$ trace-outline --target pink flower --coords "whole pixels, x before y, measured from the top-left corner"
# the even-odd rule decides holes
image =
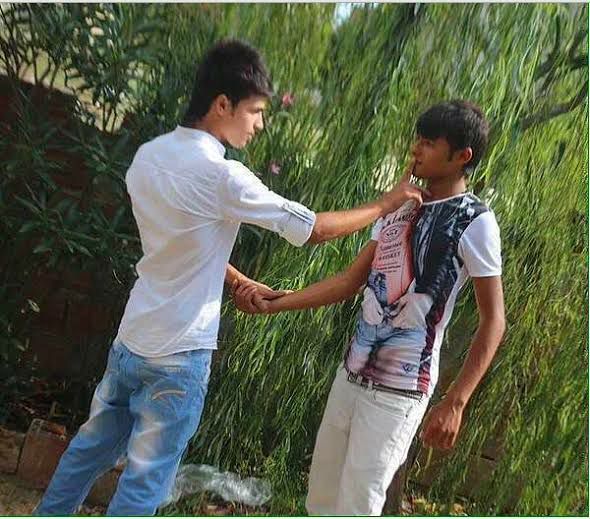
[[[289,92],[285,92],[282,97],[282,108],[285,109],[290,107],[294,104],[295,98],[293,94]]]
[[[269,164],[269,172],[275,175],[279,175],[281,171],[281,167],[280,166],[277,162],[273,161],[272,160]]]

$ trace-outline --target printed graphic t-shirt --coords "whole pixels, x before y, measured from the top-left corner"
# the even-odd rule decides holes
[[[499,229],[494,214],[481,200],[470,192],[453,197],[424,204],[418,209],[411,200],[396,211],[377,221],[373,229],[371,239],[378,241],[354,336],[345,355],[345,368],[375,382],[395,388],[417,390],[431,396],[437,381],[440,349],[445,329],[451,317],[457,295],[469,277],[501,276],[501,246]]]

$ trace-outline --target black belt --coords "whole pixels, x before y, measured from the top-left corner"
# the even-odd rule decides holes
[[[348,381],[369,389],[374,389],[380,391],[397,394],[419,400],[423,398],[423,393],[418,390],[412,390],[393,388],[382,384],[376,383],[369,379],[359,374],[348,371],[348,375],[347,379]]]

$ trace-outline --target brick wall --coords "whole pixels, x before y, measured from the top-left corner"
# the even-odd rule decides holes
[[[106,301],[100,275],[86,271],[46,269],[31,273],[23,290],[23,295],[32,301],[30,307],[22,310],[29,313],[30,324],[27,349],[22,353],[22,368],[42,377],[89,380],[101,374],[104,367],[109,338],[115,331],[121,309],[120,301]],[[25,95],[49,117],[57,131],[54,138],[58,141],[66,131],[72,131],[72,114],[74,99],[61,92],[22,82],[17,85],[19,93],[5,76],[0,76],[0,132],[10,137],[12,129],[18,122],[18,96]],[[68,150],[48,148],[45,159],[61,165],[51,176],[60,189],[49,202],[54,204],[65,198],[81,199],[84,191],[91,179],[83,158]],[[112,216],[117,207],[107,196],[102,207],[106,216]],[[23,249],[15,252],[24,258],[30,253],[34,244],[27,244]],[[0,256],[0,271],[4,270],[9,253]],[[84,126],[83,131],[89,134],[101,132],[96,128]],[[100,139],[111,139],[109,135],[102,134]]]

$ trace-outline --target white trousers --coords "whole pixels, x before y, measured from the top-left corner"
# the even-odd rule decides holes
[[[309,515],[380,515],[386,498],[386,492],[397,470],[406,459],[410,445],[428,405],[428,398],[425,394],[420,400],[397,394],[369,389],[348,381],[346,371],[342,366],[338,371],[332,386],[316,440],[310,472],[306,507]]]

